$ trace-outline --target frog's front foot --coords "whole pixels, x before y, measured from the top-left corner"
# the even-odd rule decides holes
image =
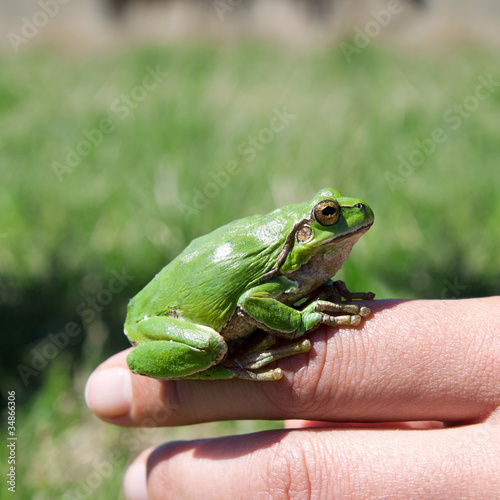
[[[335,313],[335,317],[331,314],[326,314],[322,322],[332,326],[345,325],[358,325],[363,317],[367,317],[371,312],[370,308],[366,306],[359,306],[350,302],[354,300],[374,300],[375,294],[371,292],[350,292],[343,281],[332,281],[330,280],[319,288],[317,294],[314,298],[316,305],[316,312],[325,313]],[[343,312],[351,316],[340,316]]]
[[[375,294],[372,292],[353,292],[349,291],[345,283],[345,282],[339,280],[335,281],[330,281],[328,284],[332,289],[334,295],[338,303],[343,298],[350,301],[355,299],[362,300],[372,300],[375,298]]]
[[[367,306],[359,306],[355,304],[340,303],[336,303],[323,300],[319,300],[315,302],[314,310],[322,315],[321,323],[331,326],[356,326],[360,324],[362,318],[366,317],[372,312]]]

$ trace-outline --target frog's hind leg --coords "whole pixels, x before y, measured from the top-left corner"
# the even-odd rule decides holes
[[[282,378],[283,374],[282,370],[278,368],[263,370],[258,370],[269,364],[282,358],[302,353],[310,352],[311,346],[311,342],[307,340],[276,348],[270,349],[276,340],[273,335],[268,335],[254,347],[237,356],[229,362],[224,363],[213,366],[206,370],[187,377],[193,379],[222,379],[237,378],[256,381],[276,381]]]
[[[269,348],[274,342],[268,337],[257,346],[261,349],[254,348],[235,358],[230,365],[226,365],[226,369],[234,373],[235,377],[251,380],[262,381],[275,381],[281,379],[283,375],[282,370],[279,368],[257,371],[258,370],[273,362],[286,357],[309,352],[311,348],[311,342],[307,339],[281,347],[270,349]]]
[[[274,361],[287,357],[303,353],[309,352],[311,348],[311,344],[310,340],[306,339],[299,342],[272,349],[267,349],[259,351],[250,351],[236,358],[236,363],[242,368],[250,370],[255,370],[263,367]]]
[[[206,370],[220,362],[228,352],[226,343],[219,333],[208,327],[191,323],[180,319],[161,316],[144,319],[136,325],[140,338],[145,340],[137,342],[135,347],[126,358],[129,368],[135,373],[159,379],[170,379],[183,378]]]

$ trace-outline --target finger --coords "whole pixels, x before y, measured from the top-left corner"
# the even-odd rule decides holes
[[[142,452],[134,461],[128,469],[123,482],[123,488],[126,494],[127,499],[142,500],[148,500],[147,487],[147,462],[148,458],[155,449],[151,447]]]
[[[443,422],[435,421],[420,421],[390,422],[336,422],[313,420],[303,420],[298,419],[294,420],[284,420],[284,429],[309,429],[319,427],[323,428],[327,427],[331,429],[342,429],[346,428],[357,429],[417,429],[424,430],[444,428],[445,426]]]
[[[89,380],[87,391],[89,406],[101,417],[123,425],[180,425],[212,420],[239,419],[278,419],[293,418],[334,421],[372,421],[441,420],[459,422],[482,420],[500,404],[500,345],[497,320],[500,307],[499,298],[446,301],[377,301],[369,305],[374,313],[357,328],[320,328],[311,335],[312,349],[310,353],[291,357],[278,362],[286,375],[279,382],[257,382],[240,380],[164,382],[130,374],[126,366],[125,353],[121,353],[102,364]],[[130,386],[128,404],[116,404],[123,382],[112,383],[101,375],[111,367],[128,373]],[[106,407],[95,402],[111,401]],[[94,398],[94,394],[100,391],[100,398]]]
[[[329,430],[277,431],[200,441],[170,443],[142,456],[127,473],[127,477],[143,478],[138,482],[147,488],[140,493],[126,490],[128,500],[147,498],[154,500],[173,498],[200,498],[201,491],[204,499],[239,498],[495,498],[500,490],[500,477],[497,473],[500,462],[498,451],[500,444],[498,422],[458,428],[427,431],[411,430]]]
[[[118,425],[131,426],[138,425],[150,427],[155,427],[165,425],[175,425],[176,419],[170,420],[170,416],[175,415],[178,407],[177,395],[174,389],[175,385],[158,380],[134,374],[129,370],[126,360],[127,355],[132,349],[128,349],[113,356],[100,365],[90,376],[85,386],[85,399],[88,407],[100,418]]]

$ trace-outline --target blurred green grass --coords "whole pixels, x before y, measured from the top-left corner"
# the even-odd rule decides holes
[[[0,55],[0,161],[3,181],[0,187],[0,319],[5,341],[1,356],[2,395],[15,388],[20,404],[29,401],[19,413],[21,466],[17,484],[27,484],[28,498],[53,498],[77,487],[91,473],[95,456],[106,458],[124,432],[99,423],[85,410],[81,393],[86,375],[109,354],[127,346],[121,330],[127,301],[193,238],[234,219],[307,199],[323,187],[335,187],[345,195],[365,198],[376,214],[376,224],[357,245],[341,273],[351,289],[372,290],[380,297],[429,298],[480,296],[498,293],[500,253],[499,217],[500,143],[498,139],[500,89],[496,87],[455,129],[446,116],[475,93],[481,75],[500,82],[496,52],[468,47],[448,58],[416,56],[371,46],[347,62],[338,48],[297,50],[257,45],[183,46],[141,49],[70,60],[42,50],[27,51],[16,57]],[[18,366],[32,367],[34,353],[42,351],[49,335],[62,331],[70,321],[80,325],[83,331],[23,383]],[[398,172],[399,156],[407,158],[437,128],[443,128],[449,138],[405,178]],[[64,164],[69,148],[75,149],[107,118],[113,126],[71,172],[55,174],[54,163]],[[102,478],[103,498],[114,498],[129,451],[135,455],[139,450],[125,444],[117,449],[124,466],[114,467],[110,477]],[[294,115],[271,139],[263,133],[278,109]],[[253,425],[228,423],[221,427],[210,427],[209,433],[240,432],[255,429]],[[115,272],[131,276],[119,291],[104,295]],[[222,176],[229,163],[238,165],[239,173],[225,177],[225,187],[213,188],[213,176]],[[149,71],[157,71],[158,85],[145,92],[138,90]],[[255,148],[255,158],[244,151],[258,134],[265,138]],[[201,210],[194,208],[206,190],[211,193]],[[206,432],[197,426],[181,436],[197,436]],[[172,430],[159,431],[165,440],[178,435]],[[155,438],[141,438],[141,448],[155,442]],[[398,175],[401,182],[389,183],[387,173]],[[47,473],[51,466],[59,472],[59,477]],[[68,441],[76,456],[68,457]]]

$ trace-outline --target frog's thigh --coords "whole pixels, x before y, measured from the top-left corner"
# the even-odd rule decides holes
[[[227,345],[218,332],[206,326],[194,324],[176,318],[160,317],[153,317],[138,323],[137,328],[145,340],[138,344],[127,356],[128,367],[135,373],[161,379],[180,378],[202,371],[216,364],[223,359],[227,351]]]

